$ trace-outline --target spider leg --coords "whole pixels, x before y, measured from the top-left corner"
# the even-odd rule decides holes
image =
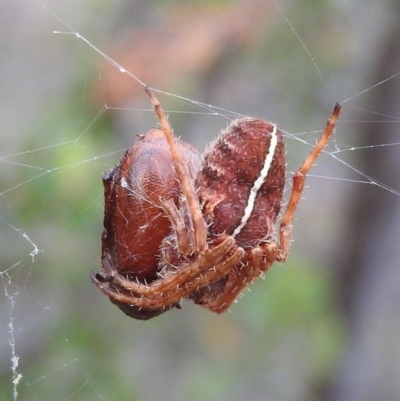
[[[175,304],[192,293],[198,288],[223,277],[235,266],[240,262],[244,255],[244,250],[241,248],[234,248],[231,253],[227,258],[226,256],[215,265],[211,263],[214,257],[213,251],[198,258],[191,262],[185,267],[170,275],[155,282],[148,286],[130,281],[117,274],[106,279],[99,275],[91,273],[91,279],[100,289],[106,295],[119,302],[143,308],[154,309],[162,308],[169,305]],[[228,237],[219,246],[217,253],[222,253],[226,255],[222,250],[227,250],[227,245],[234,245],[234,240]],[[106,263],[112,263],[108,259]]]
[[[201,254],[205,252],[208,248],[206,240],[207,230],[206,226],[195,190],[192,182],[190,181],[186,166],[184,164],[179,154],[175,141],[172,129],[162,108],[158,100],[154,95],[150,88],[146,87],[145,89],[150,99],[156,114],[161,124],[165,136],[169,145],[176,173],[179,181],[181,185],[182,191],[187,200],[188,207],[191,215],[194,240],[194,247],[196,252]]]
[[[221,242],[205,254],[194,260],[190,261],[182,267],[174,271],[170,271],[167,275],[155,281],[148,285],[132,281],[117,273],[112,275],[111,279],[117,286],[132,292],[138,295],[147,296],[153,296],[154,292],[161,293],[166,293],[175,289],[185,283],[185,288],[193,287],[190,283],[196,279],[202,274],[208,271],[212,271],[219,270],[215,267],[227,263],[226,255],[228,255],[234,251],[240,249],[239,253],[244,254],[241,248],[235,248],[235,241],[231,236],[226,236]],[[225,268],[222,273],[220,271],[221,277],[226,274]],[[112,263],[109,259],[107,264]],[[228,262],[232,260],[232,255]]]
[[[188,233],[183,216],[180,214],[178,209],[172,199],[170,199],[162,203],[162,207],[166,215],[169,219],[175,232],[176,236],[177,246],[180,254],[187,257],[192,253],[192,249],[189,236],[192,233]]]
[[[325,129],[316,145],[301,167],[293,174],[293,184],[290,198],[287,207],[280,224],[280,251],[277,255],[277,260],[283,262],[287,258],[291,240],[291,232],[292,230],[291,223],[299,201],[303,190],[306,176],[317,158],[327,143],[333,131],[339,116],[341,108],[340,104],[337,103],[330,117],[327,122]]]
[[[219,314],[224,312],[231,307],[241,292],[257,278],[268,270],[275,260],[280,248],[279,244],[275,241],[259,246],[254,247],[246,252],[246,256],[240,265],[230,271],[222,293],[218,293],[218,297],[205,297],[197,302],[209,310]]]

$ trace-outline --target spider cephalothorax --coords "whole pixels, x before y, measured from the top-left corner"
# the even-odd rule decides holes
[[[282,134],[275,124],[252,118],[243,118],[233,121],[207,150],[201,161],[200,155],[193,147],[174,137],[160,104],[148,87],[146,88],[163,129],[152,129],[126,152],[119,165],[103,176],[105,191],[105,213],[102,243],[102,274],[91,274],[91,279],[120,309],[133,318],[147,320],[175,307],[180,308],[181,299],[189,299],[217,313],[225,312],[245,287],[269,268],[275,260],[283,262],[287,256],[291,239],[291,222],[303,189],[305,177],[330,137],[340,112],[340,105],[336,106],[319,141],[302,166],[294,173],[292,193],[280,224],[279,242],[275,239],[273,231],[281,206],[285,180],[285,153]]]

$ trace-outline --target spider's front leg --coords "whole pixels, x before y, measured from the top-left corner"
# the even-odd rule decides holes
[[[150,88],[146,87],[145,89],[150,99],[154,109],[162,127],[162,129],[169,145],[177,177],[180,183],[182,192],[186,200],[189,213],[189,223],[191,227],[188,227],[192,232],[194,242],[193,245],[194,251],[199,254],[202,254],[207,251],[208,247],[207,242],[207,228],[203,216],[197,195],[195,191],[193,182],[188,175],[187,168],[183,162],[178,150],[173,133],[172,129],[162,108],[158,100],[154,95]]]
[[[305,180],[306,176],[327,143],[334,129],[340,113],[341,108],[340,104],[337,103],[330,117],[327,122],[325,129],[316,145],[302,165],[293,175],[293,185],[289,201],[287,207],[280,224],[280,250],[277,255],[277,260],[283,263],[286,259],[288,254],[291,241],[292,226],[291,224],[299,201],[304,188]]]

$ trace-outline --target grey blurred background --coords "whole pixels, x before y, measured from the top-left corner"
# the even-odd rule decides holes
[[[0,400],[261,400],[394,401],[400,399],[400,283],[399,267],[400,163],[399,153],[400,79],[399,75],[376,87],[371,86],[400,72],[399,5],[394,1],[205,1],[68,1],[3,0],[0,4],[1,93],[0,98],[0,247]],[[181,311],[175,310],[148,322],[133,321],[121,313],[88,280],[88,271],[99,269],[103,206],[101,173],[116,164],[136,136],[157,124],[142,87],[130,75],[123,73],[72,32],[77,32],[138,78],[156,89],[239,113],[272,120],[287,132],[288,180],[315,143],[336,101],[343,102],[343,110],[334,138],[311,172],[296,218],[291,253],[285,265],[275,264],[264,280],[255,283],[228,313],[218,316],[185,302]],[[176,133],[202,150],[235,113],[211,113],[190,102],[160,92],[158,96]],[[13,377],[13,351],[19,358],[16,370],[23,378]]]

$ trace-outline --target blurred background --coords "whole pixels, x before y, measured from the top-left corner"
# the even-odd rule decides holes
[[[2,0],[0,16],[1,81],[0,110],[0,279],[0,400],[204,400],[361,401],[400,400],[400,278],[399,270],[400,172],[399,144],[400,98],[400,45],[399,7],[396,1],[267,1],[208,1],[156,0],[150,1]],[[264,280],[255,282],[230,312],[217,316],[185,301],[183,307],[146,322],[129,319],[89,282],[88,271],[99,269],[103,208],[102,172],[112,168],[135,139],[157,123],[141,84],[134,77],[160,91],[157,95],[178,135],[201,150],[238,114],[263,118],[277,123],[286,132],[288,189],[292,172],[300,165],[321,133],[336,101],[343,102],[343,111],[333,139],[311,173],[294,224],[294,240],[287,263],[274,265]],[[203,108],[197,101],[223,109]]]

